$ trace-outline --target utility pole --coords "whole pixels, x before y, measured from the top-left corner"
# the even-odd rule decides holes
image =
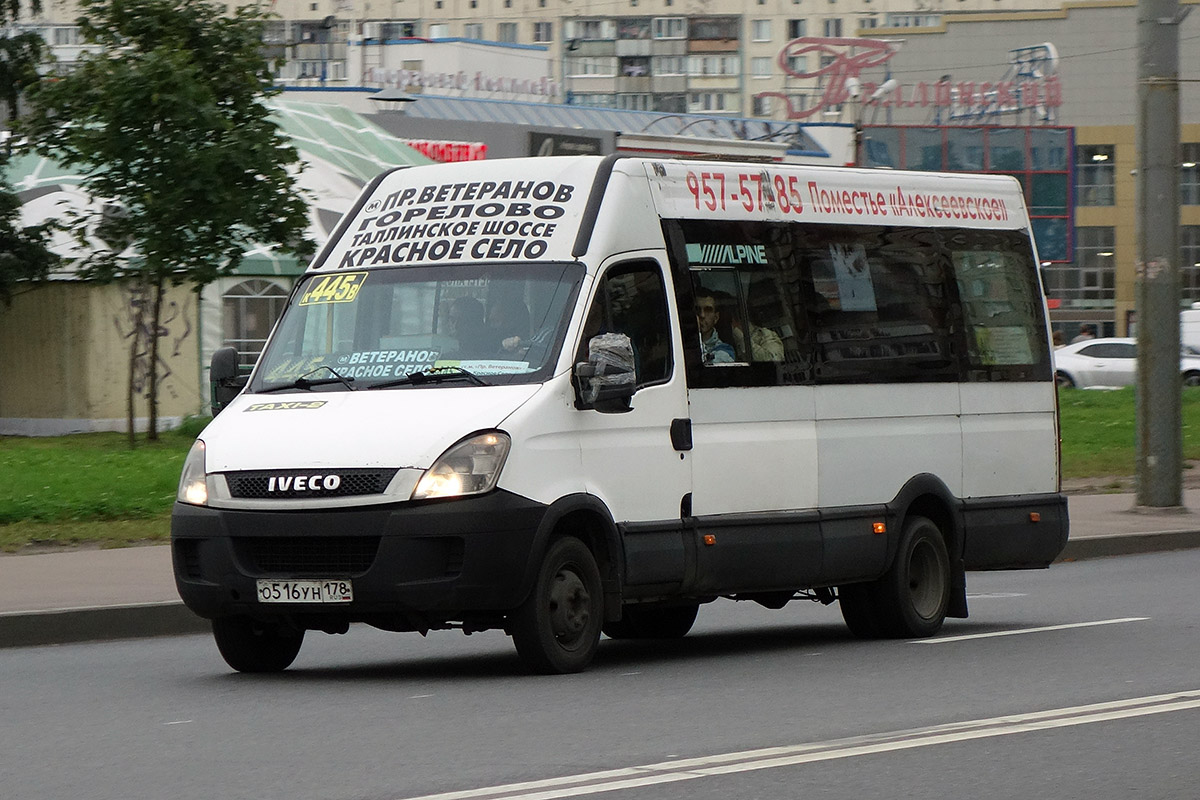
[[[1179,182],[1180,146],[1178,63],[1179,25],[1186,13],[1180,13],[1178,0],[1139,0],[1137,11],[1138,64],[1137,179],[1137,232],[1136,295],[1138,328],[1137,420],[1137,506],[1165,508],[1182,506],[1182,430],[1180,358]]]

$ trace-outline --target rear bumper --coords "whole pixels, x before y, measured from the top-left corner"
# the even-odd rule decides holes
[[[279,511],[222,510],[176,503],[172,515],[172,550],[176,584],[185,605],[206,619],[245,613],[263,619],[303,616],[307,618],[325,616],[416,629],[477,613],[500,612],[517,607],[527,591],[531,552],[546,506],[506,492],[496,491],[480,497],[345,510]],[[354,600],[348,604],[279,604],[258,602],[256,584],[258,578],[289,579],[334,578],[352,580]]]
[[[1046,567],[1054,561],[1066,546],[1069,530],[1069,524],[1066,495],[1050,494],[963,500],[964,544],[964,567],[969,570],[1012,569]]]

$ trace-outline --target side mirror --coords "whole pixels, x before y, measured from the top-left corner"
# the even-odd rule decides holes
[[[232,401],[246,384],[246,377],[239,375],[238,353],[234,347],[222,347],[214,352],[210,364],[211,405],[214,416]]]
[[[631,341],[625,334],[611,333],[593,337],[589,342],[589,361],[576,364],[573,372],[576,389],[576,408],[591,409],[604,413],[622,413],[631,410],[630,402],[636,387],[635,359]]]

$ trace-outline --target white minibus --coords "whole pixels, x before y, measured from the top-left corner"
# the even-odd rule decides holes
[[[223,407],[186,457],[172,520],[174,574],[184,603],[211,622],[220,653],[238,671],[278,671],[291,665],[308,630],[344,634],[353,622],[393,631],[503,629],[529,668],[548,673],[582,671],[593,659],[601,638],[681,638],[706,603],[725,597],[779,608],[795,598],[838,603],[849,630],[860,637],[925,637],[967,612],[965,574],[968,570],[1046,567],[1065,546],[1069,520],[1059,478],[1058,426],[1045,301],[1020,186],[1014,178],[609,156],[497,160],[396,169],[372,181],[302,276],[250,377],[238,384],[234,351],[217,351],[211,367]]]

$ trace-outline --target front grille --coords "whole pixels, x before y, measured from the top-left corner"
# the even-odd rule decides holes
[[[240,537],[234,539],[241,561],[255,574],[285,574],[291,576],[335,577],[359,575],[369,571],[380,545],[380,536],[332,536],[328,537]]]
[[[311,469],[305,470],[253,471],[225,473],[232,498],[275,499],[317,498],[357,496],[383,493],[398,469]],[[295,489],[297,478],[303,479],[304,490]],[[315,475],[317,485],[315,489],[309,487]]]

